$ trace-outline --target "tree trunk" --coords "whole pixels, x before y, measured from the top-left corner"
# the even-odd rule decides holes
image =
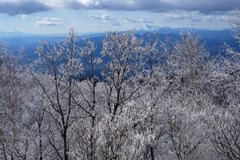
[[[63,136],[64,144],[64,160],[68,160],[69,159],[68,150],[67,137],[67,129],[65,129],[64,132]]]

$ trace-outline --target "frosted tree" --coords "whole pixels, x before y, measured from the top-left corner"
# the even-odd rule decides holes
[[[105,69],[105,73],[103,73],[104,78],[106,86],[105,85],[108,110],[112,117],[111,119],[114,120],[116,114],[122,110],[122,105],[128,100],[134,97],[136,92],[138,91],[139,87],[129,89],[129,86],[133,85],[135,77],[139,71],[140,67],[139,65],[141,53],[143,51],[141,46],[142,40],[136,37],[133,32],[114,32],[107,34],[103,42],[103,51],[102,49],[103,58],[107,60]]]
[[[208,69],[208,61],[206,52],[203,46],[200,42],[198,38],[189,33],[183,33],[179,41],[171,47],[171,45],[163,45],[168,48],[164,49],[167,55],[166,74],[165,80],[167,84],[165,89],[163,93],[164,99],[163,103],[164,107],[163,111],[166,122],[165,127],[168,139],[170,143],[169,147],[169,151],[172,151],[175,155],[177,159],[192,159],[195,152],[198,148],[200,144],[204,142],[204,135],[200,127],[200,122],[199,113],[204,107],[204,93],[202,87],[205,81],[206,75],[210,72]],[[165,153],[168,154],[171,156],[171,153]]]
[[[89,40],[85,40],[84,45],[80,50],[81,61],[84,65],[83,81],[77,85],[76,84],[76,89],[73,96],[73,102],[78,108],[78,114],[75,115],[78,117],[85,117],[78,120],[75,126],[76,132],[75,130],[75,135],[77,143],[79,144],[77,156],[86,159],[93,160],[97,159],[97,148],[96,144],[97,138],[97,123],[99,119],[99,115],[102,114],[99,108],[99,89],[98,85],[99,81],[99,75],[97,74],[99,71],[99,67],[101,67],[101,63],[102,61],[100,57],[95,54],[97,54],[95,50],[96,48],[95,44]],[[79,123],[84,124],[79,126]]]
[[[37,83],[42,89],[44,93],[50,104],[46,110],[47,114],[51,116],[52,122],[50,133],[48,138],[50,144],[55,152],[56,158],[67,160],[71,157],[69,154],[71,147],[69,132],[72,125],[72,114],[74,107],[72,96],[75,80],[81,75],[82,71],[82,65],[78,59],[80,52],[79,48],[76,45],[76,40],[75,31],[71,30],[68,38],[67,36],[63,42],[55,43],[51,43],[43,42],[41,46],[37,50],[39,57],[38,61],[36,63],[38,67],[43,67],[43,69],[46,69],[46,74],[43,75],[34,73],[32,74]]]
[[[145,85],[142,87],[140,93],[144,93],[144,97],[138,100],[139,104],[138,105],[142,106],[141,110],[145,110],[145,118],[142,122],[141,127],[137,127],[147,137],[148,141],[145,145],[145,150],[142,151],[143,157],[145,159],[149,159],[153,160],[159,158],[158,153],[159,155],[158,146],[159,140],[163,134],[164,130],[163,131],[162,111],[162,106],[159,105],[159,102],[162,101],[162,97],[163,89],[165,84],[163,80],[165,76],[162,65],[164,64],[163,62],[164,56],[162,51],[160,47],[162,47],[158,41],[157,37],[152,34],[148,34],[148,38],[146,38],[144,52],[142,56],[142,60],[143,64],[142,65],[143,69],[142,73],[142,77],[139,81]]]
[[[25,98],[25,102],[26,110],[28,114],[29,121],[31,122],[32,126],[33,133],[32,134],[33,140],[31,144],[31,157],[35,159],[41,160],[51,158],[51,152],[50,145],[47,140],[48,136],[48,130],[50,127],[49,125],[51,124],[49,120],[52,118],[46,113],[46,107],[50,105],[48,101],[45,99],[47,99],[45,94],[39,86],[35,84],[36,80],[35,82],[31,77],[28,83],[32,85],[28,88],[29,95]]]
[[[133,140],[136,126],[140,124],[137,120],[141,121],[144,116],[141,117],[140,110],[143,110],[139,108],[139,116],[137,112],[138,104],[134,102],[136,101],[145,94],[140,92],[140,89],[146,85],[142,77],[143,76],[141,72],[143,67],[141,60],[143,54],[146,50],[146,47],[143,47],[141,39],[135,36],[134,32],[113,32],[107,34],[103,42],[102,57],[103,60],[106,60],[104,68],[103,77],[104,77],[103,84],[103,100],[105,108],[108,114],[104,114],[104,119],[100,125],[104,129],[100,131],[99,142],[103,141],[99,148],[101,155],[104,159],[120,159],[127,156],[133,154],[137,155],[136,152],[131,152],[130,149],[126,149],[131,143]],[[137,151],[138,155],[137,157],[141,157],[143,155]],[[132,150],[140,151],[136,148]],[[144,105],[139,105],[139,107]],[[132,120],[135,119],[136,121]]]
[[[168,63],[167,67],[171,67],[170,68],[169,70],[171,75],[169,76],[175,76],[171,78],[176,78],[181,81],[176,83],[178,83],[178,85],[182,84],[187,81],[189,81],[194,94],[196,94],[198,79],[202,77],[202,75],[206,70],[208,66],[207,52],[206,51],[203,45],[197,37],[197,36],[192,34],[188,32],[182,34],[181,38],[174,46],[174,48],[168,56]]]
[[[20,73],[20,57],[14,56],[11,50],[5,46],[1,45],[0,54],[1,63],[0,68],[0,87],[1,97],[0,95],[1,103],[1,135],[0,142],[1,158],[6,160],[9,159],[26,159],[31,157],[29,153],[30,149],[30,145],[33,139],[31,135],[32,133],[32,124],[28,120],[27,111],[24,100],[28,93],[27,91],[28,87],[28,78],[25,73]],[[20,56],[23,51],[22,49],[19,50]]]
[[[239,20],[240,11],[237,11],[236,14],[233,19],[232,24],[232,28],[234,33],[234,37],[239,45],[240,43],[240,18]]]
[[[206,129],[206,133],[212,146],[213,146],[216,152],[222,157],[231,160],[240,160],[240,125],[239,116],[240,118],[239,99],[240,92],[239,83],[239,53],[236,49],[230,48],[228,45],[226,51],[228,56],[223,57],[223,64],[219,70],[211,77],[212,103],[209,108],[207,108],[204,118],[204,122]],[[239,45],[239,18],[238,13],[234,18],[233,30],[237,42]]]

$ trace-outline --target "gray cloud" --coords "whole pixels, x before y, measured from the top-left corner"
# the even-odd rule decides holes
[[[231,11],[236,9],[240,9],[240,0],[83,0],[75,0],[70,2],[68,6],[74,9],[84,8],[91,9],[98,9],[119,10],[142,10],[158,12],[166,12],[175,10],[194,11],[198,11],[205,14],[217,12],[222,12]]]
[[[176,9],[178,9],[178,8],[182,10],[191,11],[197,11],[201,12],[205,14],[216,12],[223,12],[237,10],[235,9],[240,9],[240,1],[238,0],[194,0],[190,1],[184,0],[179,0],[179,2],[183,2],[176,5]]]
[[[64,3],[64,7],[66,8],[77,9],[102,9],[100,2],[101,4],[102,2],[95,0],[70,0],[72,1],[67,1]]]
[[[4,1],[0,2],[0,13],[5,13],[10,15],[25,14],[29,14],[37,12],[46,11],[53,9],[77,9],[75,10],[82,9],[94,9],[117,10],[122,10],[131,11],[140,10],[156,12],[162,12],[177,11],[175,10],[182,11],[196,11],[201,13],[208,14],[223,12],[232,11],[236,9],[240,9],[240,0],[54,0],[50,1],[44,0],[17,0],[10,2]]]
[[[21,14],[29,14],[37,12],[46,11],[50,10],[51,8],[48,6],[42,3],[36,1],[32,1],[28,0],[30,1],[25,1],[7,2],[0,2],[0,13],[5,13],[11,15],[11,16]]]

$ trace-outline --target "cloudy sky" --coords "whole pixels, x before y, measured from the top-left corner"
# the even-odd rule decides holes
[[[0,31],[9,32],[17,31],[29,33],[67,33],[70,27],[74,27],[77,32],[85,33],[90,32],[98,32],[116,30],[139,29],[150,29],[160,27],[185,27],[194,28],[217,29],[224,29],[229,27],[229,22],[236,9],[240,9],[240,0],[0,0]]]

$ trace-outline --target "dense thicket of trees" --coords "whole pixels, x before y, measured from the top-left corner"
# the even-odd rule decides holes
[[[207,51],[195,35],[188,33],[183,33],[180,39],[174,44],[170,44],[166,41],[161,43],[152,38],[143,40],[130,31],[126,32],[113,32],[107,33],[103,41],[101,53],[96,53],[96,45],[87,39],[83,46],[79,46],[75,33],[72,29],[67,37],[59,42],[42,42],[37,49],[38,59],[29,66],[20,66],[20,61],[23,50],[19,49],[19,56],[13,56],[12,51],[5,46],[0,45],[0,159],[9,160],[21,159],[26,160],[34,159],[45,160],[59,159],[64,160],[76,159],[83,160],[168,160],[217,159],[240,160],[240,83],[239,52],[227,45],[224,51],[228,56],[217,57],[216,59],[210,58]],[[233,26],[236,40],[239,44],[240,26],[237,19]]]

